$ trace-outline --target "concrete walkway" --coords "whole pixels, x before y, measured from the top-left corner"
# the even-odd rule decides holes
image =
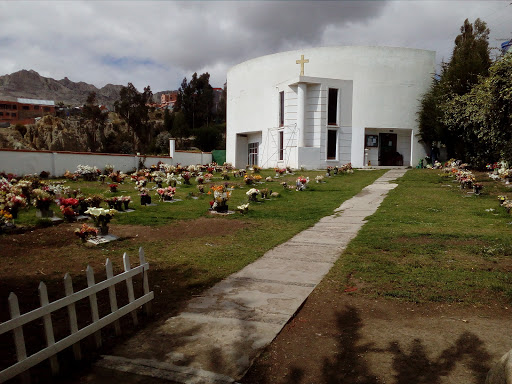
[[[365,222],[365,218],[375,212],[389,191],[397,186],[391,182],[406,173],[406,169],[392,169],[352,198],[346,201],[330,216],[325,217],[312,227],[298,234],[288,241],[271,250],[258,260],[214,286],[201,296],[190,301],[185,312],[169,319],[157,329],[144,330],[115,350],[115,356],[105,356],[96,364],[100,367],[184,383],[231,383],[242,377],[259,354],[277,335],[299,308],[333,265],[347,245],[356,235]]]

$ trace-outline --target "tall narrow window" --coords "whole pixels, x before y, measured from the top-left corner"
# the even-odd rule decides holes
[[[284,126],[284,91],[282,91],[279,93],[280,97],[280,102],[279,119],[279,125],[280,127]]]
[[[336,125],[338,124],[337,120],[338,110],[337,112],[338,106],[338,89],[333,88],[329,88],[328,91],[328,125]]]
[[[337,130],[335,129],[328,129],[327,132],[327,160],[336,160],[337,158]]]
[[[254,142],[256,143],[249,143],[248,146],[248,164],[249,166],[258,165],[258,142]]]
[[[284,131],[280,130],[282,131],[279,131],[279,159],[280,161],[284,160]]]

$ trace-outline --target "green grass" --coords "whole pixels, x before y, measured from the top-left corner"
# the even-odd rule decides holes
[[[205,217],[213,226],[222,225],[233,220],[237,229],[218,236],[196,235],[190,238],[175,234],[164,240],[158,239],[113,242],[100,247],[86,248],[80,245],[77,238],[70,239],[70,247],[54,250],[64,258],[70,252],[74,252],[80,263],[103,262],[109,256],[117,265],[123,252],[135,256],[139,246],[143,247],[152,270],[151,283],[169,290],[178,290],[197,293],[262,256],[265,252],[312,225],[324,216],[328,215],[344,201],[350,198],[383,174],[384,170],[356,171],[352,174],[344,174],[327,178],[325,183],[315,184],[314,177],[324,172],[302,172],[277,179],[272,182],[254,185],[260,189],[265,187],[280,193],[281,197],[250,204],[249,212],[245,215],[236,214],[220,217],[208,214],[210,196],[205,194],[196,199],[188,198],[191,192],[198,195],[195,181],[190,185],[179,185],[174,199],[183,200],[175,203],[160,203],[152,190],[152,198],[156,206],[142,206],[133,182],[129,182],[119,185],[119,192],[113,194],[108,191],[108,183],[102,185],[98,182],[67,182],[71,189],[79,188],[86,194],[101,193],[108,197],[114,195],[131,195],[133,200],[130,204],[136,212],[116,214],[111,223],[111,233],[115,233],[115,226],[120,224],[139,226],[139,232],[147,228],[169,228],[169,224],[178,227],[191,220]],[[229,202],[230,210],[247,201],[246,191],[253,186],[246,186],[240,178],[232,179],[228,182],[236,187]],[[311,177],[310,185],[305,191],[285,190],[280,184],[283,180],[293,185],[298,174]],[[35,208],[20,210],[18,225],[36,225]],[[267,170],[262,172],[263,179],[267,176],[274,176],[274,172]],[[223,183],[219,174],[215,174],[215,184]],[[58,207],[54,205],[50,208],[60,215]],[[154,183],[149,183],[148,188],[154,187]],[[44,270],[50,275],[52,270]],[[23,259],[31,260],[29,256]]]
[[[332,270],[330,280],[335,280],[340,288],[350,285],[360,284],[362,293],[373,296],[392,297],[415,302],[462,302],[474,304],[488,304],[492,302],[512,303],[512,257],[511,216],[500,206],[495,196],[507,190],[501,183],[492,182],[486,176],[480,175],[485,186],[483,194],[479,196],[469,195],[450,179],[440,175],[440,171],[412,169],[398,181],[398,187],[389,193],[379,209],[362,229]],[[485,211],[493,207],[495,211]]]

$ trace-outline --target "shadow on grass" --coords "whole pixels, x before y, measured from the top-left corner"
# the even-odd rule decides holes
[[[391,355],[392,365],[387,370],[393,372],[395,379],[392,383],[399,384],[438,384],[455,369],[458,363],[465,363],[465,368],[471,371],[475,383],[483,382],[490,367],[490,356],[481,340],[475,335],[469,332],[464,333],[450,346],[433,357],[428,355],[427,349],[421,340],[415,339],[406,351],[400,347],[400,342],[395,340],[389,343],[389,347],[383,349],[374,347],[372,343],[360,345],[364,323],[359,312],[355,307],[347,306],[344,311],[336,313],[337,343],[337,350],[327,352],[330,357],[318,358],[321,374],[316,377],[306,368],[298,367],[295,362],[287,361],[283,355],[293,355],[304,358],[309,359],[308,366],[314,366],[316,357],[308,355],[307,351],[300,352],[287,350],[278,350],[281,356],[277,357],[277,361],[269,361],[262,357],[240,382],[245,384],[304,383],[330,384],[341,383],[376,384],[381,382],[377,373],[371,371],[365,357],[369,353],[382,353]],[[314,373],[318,372],[315,366]]]

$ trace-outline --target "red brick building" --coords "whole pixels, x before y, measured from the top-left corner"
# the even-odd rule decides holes
[[[46,115],[51,115],[55,116],[55,105],[54,101],[44,100],[26,99],[18,98],[17,101],[4,101],[0,100],[0,123],[8,123],[12,124],[21,123],[25,124],[30,123],[34,123],[36,117],[42,117]]]

